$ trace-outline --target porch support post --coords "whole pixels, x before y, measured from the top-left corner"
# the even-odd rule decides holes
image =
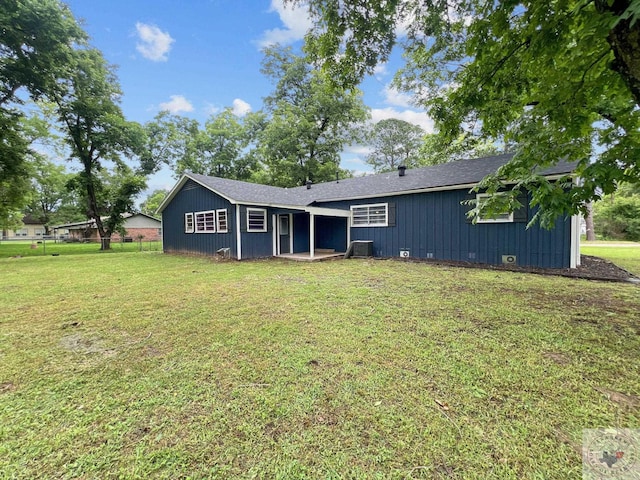
[[[277,230],[279,229],[279,224],[277,221],[278,219],[276,214],[273,214],[272,217],[272,252],[273,256],[277,256],[280,252],[279,240],[279,235]]]
[[[293,225],[293,214],[289,214],[289,253],[293,254],[294,252],[294,246]]]
[[[346,217],[346,229],[347,239],[347,243],[346,247],[345,252],[348,251],[350,243],[351,243],[351,233],[350,226],[351,220],[349,216],[347,219]]]
[[[312,213],[310,213],[310,237],[309,241],[310,249],[310,258],[314,258],[315,250],[315,215]]]
[[[242,253],[241,230],[241,226],[240,224],[241,220],[240,209],[240,205],[236,203],[236,214],[235,218],[236,234],[236,252],[237,260],[242,260]]]

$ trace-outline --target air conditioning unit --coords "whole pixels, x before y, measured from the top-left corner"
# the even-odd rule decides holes
[[[517,263],[517,259],[515,255],[502,255],[502,263],[505,264],[510,265],[514,265]]]
[[[403,258],[409,258],[410,256],[410,251],[408,250],[400,250],[400,257]]]

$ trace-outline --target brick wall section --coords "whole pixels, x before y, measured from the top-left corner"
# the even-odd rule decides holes
[[[144,238],[142,239],[148,241],[153,241],[160,240],[159,228],[130,228],[126,230],[126,237],[130,237],[136,242],[141,234]],[[116,242],[121,240],[120,236],[117,232],[112,235],[112,241]]]

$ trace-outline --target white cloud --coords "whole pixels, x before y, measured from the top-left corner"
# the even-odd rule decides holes
[[[385,98],[384,102],[389,105],[402,107],[407,108],[413,105],[413,101],[412,96],[409,94],[398,91],[398,90],[390,85],[385,85],[383,92]]]
[[[381,120],[392,118],[400,119],[419,126],[427,133],[433,133],[434,128],[433,121],[425,112],[410,110],[404,110],[400,111],[391,107],[383,109],[371,109],[371,118],[373,123],[376,123]]]
[[[137,51],[141,53],[146,58],[153,61],[167,61],[169,52],[172,44],[175,40],[170,36],[168,32],[164,32],[156,26],[137,22],[136,27],[137,33],[140,41],[136,46]]]
[[[237,98],[233,100],[232,106],[232,110],[233,114],[239,117],[243,117],[252,110],[250,104],[241,99]]]
[[[160,103],[160,109],[163,111],[168,111],[173,114],[176,114],[182,112],[190,112],[194,110],[193,106],[184,96],[180,95],[172,95],[169,102]]]
[[[215,115],[222,111],[222,108],[213,104],[207,102],[205,106],[204,111],[207,115]]]
[[[312,22],[307,9],[306,5],[295,7],[285,6],[283,0],[271,0],[271,6],[269,11],[277,13],[285,28],[277,28],[265,31],[257,44],[262,48],[276,44],[287,45],[302,39],[307,32],[312,27]]]
[[[375,77],[379,79],[387,75],[388,75],[387,63],[378,63],[374,68],[374,69],[373,73]]]
[[[363,145],[349,145],[351,146],[346,147],[344,151],[345,154],[353,154],[359,156],[366,156],[374,150],[369,146]]]

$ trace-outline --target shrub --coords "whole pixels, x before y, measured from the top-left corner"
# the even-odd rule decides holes
[[[605,197],[602,201],[598,202],[594,205],[594,221],[596,233],[606,239],[613,239],[635,241],[640,241],[640,195],[635,194],[628,196],[619,196]]]

